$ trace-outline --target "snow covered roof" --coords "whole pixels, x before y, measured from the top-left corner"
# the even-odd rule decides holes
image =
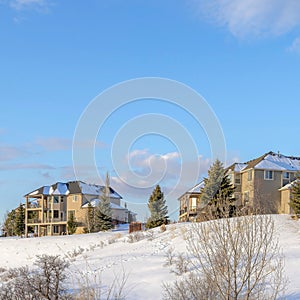
[[[189,190],[188,191],[187,193],[200,193],[200,191],[204,186],[204,181],[202,181]]]
[[[92,199],[90,202],[86,202],[83,206],[82,204],[82,208],[88,208],[89,204],[90,203],[92,207],[95,207],[99,205],[100,199],[98,198],[94,198],[96,199]],[[110,203],[110,207],[113,209],[123,210],[127,210],[127,209],[121,206],[114,203]]]
[[[256,169],[263,169],[281,171],[299,171],[300,169],[300,158],[297,158],[285,156],[280,154],[270,153],[269,152],[260,162],[253,167]]]
[[[297,179],[285,185],[281,188],[280,187],[279,191],[290,189],[291,189],[293,185],[294,185],[297,180]]]
[[[52,195],[58,195],[79,194],[97,196],[101,195],[105,188],[106,187],[94,184],[88,184],[81,181],[71,181],[66,183],[62,182],[58,182],[50,186],[44,186],[25,195],[25,196]],[[110,187],[110,198],[121,199],[122,199],[122,196],[120,195],[114,190]]]

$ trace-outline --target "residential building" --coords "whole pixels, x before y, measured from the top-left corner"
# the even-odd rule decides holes
[[[300,157],[286,156],[279,153],[269,152],[257,158],[244,163],[234,163],[225,170],[235,188],[234,197],[236,200],[236,206],[243,209],[252,210],[260,209],[267,213],[292,213],[289,203],[291,196],[291,187],[293,182],[296,178],[296,174],[300,171]],[[179,198],[180,204],[180,210],[179,221],[190,221],[195,219],[197,215],[188,213],[191,210],[189,206],[190,202],[186,199],[193,197],[189,190]],[[200,200],[201,188],[202,181],[199,185],[200,189],[197,190],[197,199],[198,197],[197,211],[201,211],[204,205]],[[193,211],[196,209],[193,207]]]
[[[71,181],[66,183],[58,182],[50,186],[43,186],[25,195],[26,200],[25,205],[25,233],[27,237],[29,232],[33,232],[38,236],[67,234],[67,222],[71,215],[73,215],[78,225],[76,233],[83,233],[86,226],[86,222],[88,207],[96,207],[99,202],[105,190],[104,186],[92,184],[87,184],[81,181]],[[117,192],[110,187],[110,194],[108,195],[110,199],[112,212],[112,218],[114,223],[126,223],[131,220],[134,220],[136,215],[123,206],[121,202],[122,198]]]

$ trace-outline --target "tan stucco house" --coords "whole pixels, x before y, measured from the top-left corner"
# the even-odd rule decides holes
[[[242,208],[253,210],[260,209],[267,213],[292,213],[289,204],[291,197],[291,187],[293,182],[296,178],[296,174],[300,171],[300,157],[288,156],[279,153],[269,152],[257,158],[244,163],[235,163],[225,169],[232,183],[235,188],[234,197],[236,200],[236,205]],[[180,210],[179,221],[186,221],[193,220],[196,216],[188,213],[190,210],[189,206],[190,202],[186,200],[191,197],[189,191],[179,198],[180,204]],[[200,191],[199,189],[197,194],[198,200],[198,204],[201,211]],[[201,190],[201,182],[199,186]]]
[[[67,233],[67,222],[72,213],[78,225],[76,233],[83,233],[83,230],[86,225],[86,216],[90,202],[91,207],[96,207],[100,200],[105,190],[104,186],[92,184],[88,184],[81,181],[71,181],[69,182],[58,182],[50,186],[43,186],[25,195],[25,235],[28,236],[28,231],[34,231],[35,235],[39,236],[52,235],[58,235]],[[111,204],[113,223],[126,223],[136,215],[123,206],[121,202],[122,198],[115,190],[110,187],[110,192],[109,196]]]

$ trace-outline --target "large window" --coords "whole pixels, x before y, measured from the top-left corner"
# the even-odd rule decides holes
[[[55,204],[59,203],[59,196],[54,196],[54,202]]]
[[[53,218],[59,218],[59,211],[57,210],[53,210]]]
[[[264,175],[264,179],[267,180],[273,180],[274,178],[274,172],[269,170],[265,170]]]
[[[239,174],[235,174],[235,185],[240,185],[241,183],[241,175]]]

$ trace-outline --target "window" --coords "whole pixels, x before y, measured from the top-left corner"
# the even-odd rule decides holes
[[[245,204],[249,202],[249,192],[245,192],[244,195],[244,200]]]
[[[273,172],[274,171],[265,170],[264,175],[264,179],[267,180],[273,180],[274,175]]]
[[[53,218],[59,218],[59,211],[58,210],[54,210],[53,213]]]
[[[53,200],[54,198],[54,203],[59,203],[59,197],[58,196],[54,196]]]
[[[235,183],[236,185],[240,185],[241,183],[241,175],[240,174],[236,174],[235,177]]]
[[[71,217],[72,215],[75,219],[75,210],[69,210],[68,213],[68,219],[72,218]]]
[[[252,181],[252,170],[249,170],[248,173],[248,181]]]
[[[62,196],[60,196],[60,202],[64,202],[64,197]]]
[[[283,179],[290,179],[290,173],[288,172],[284,172],[283,175]]]
[[[77,202],[78,200],[78,195],[73,195],[73,202]]]
[[[53,228],[53,232],[54,234],[58,234],[59,232],[59,226],[58,225],[54,225]]]

